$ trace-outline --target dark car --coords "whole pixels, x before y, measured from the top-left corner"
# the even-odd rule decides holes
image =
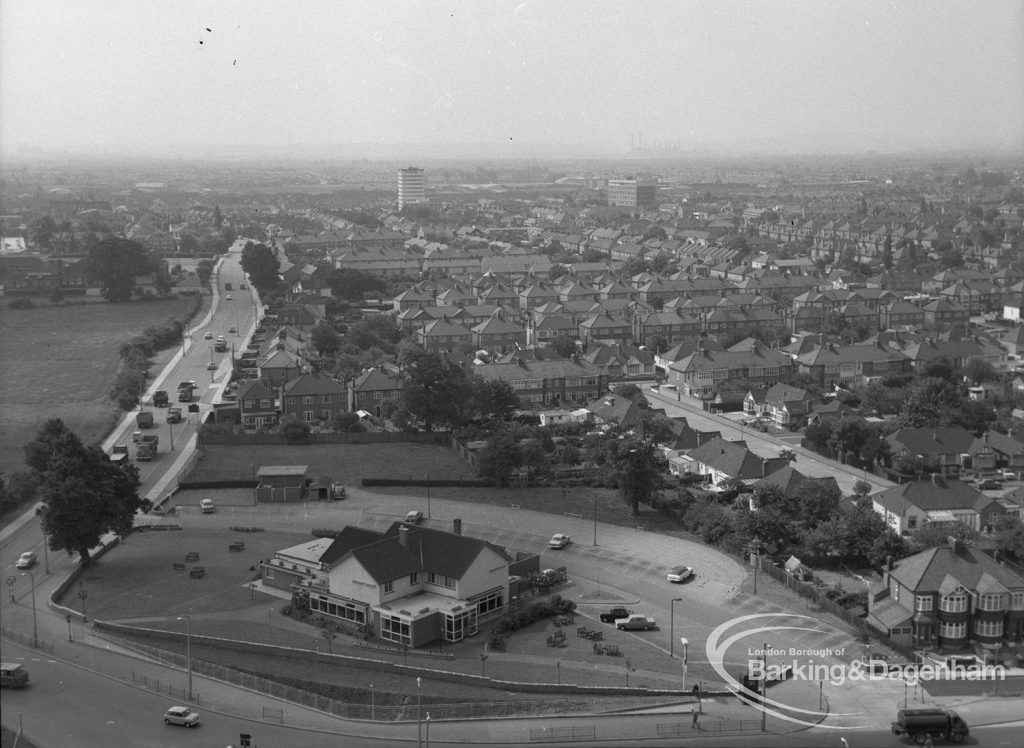
[[[977,483],[977,488],[980,490],[992,490],[1002,488],[1002,483],[995,479],[983,479]]]

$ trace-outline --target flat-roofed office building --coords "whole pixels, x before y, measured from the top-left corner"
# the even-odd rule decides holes
[[[398,170],[398,208],[401,209],[406,205],[426,202],[425,191],[425,178],[423,168],[409,167]]]
[[[657,201],[657,183],[653,181],[641,180],[631,178],[625,179],[608,180],[608,205],[628,207],[644,207],[656,205]]]

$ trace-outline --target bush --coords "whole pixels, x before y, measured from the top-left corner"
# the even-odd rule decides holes
[[[31,299],[27,298],[20,298],[9,302],[8,307],[12,309],[31,309],[35,308],[35,305]]]

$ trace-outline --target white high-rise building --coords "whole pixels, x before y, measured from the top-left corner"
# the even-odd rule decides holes
[[[398,170],[398,206],[400,210],[406,205],[426,202],[425,191],[425,178],[423,168],[409,167]]]
[[[631,177],[626,179],[608,180],[608,203],[613,206],[640,207],[652,206],[656,204],[657,196],[657,183],[653,181],[636,179]]]

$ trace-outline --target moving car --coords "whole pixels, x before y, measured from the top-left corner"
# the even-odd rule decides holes
[[[227,299],[225,300],[232,300],[232,296],[231,294],[227,294],[225,298]]]
[[[213,339],[213,335],[212,332],[207,331],[204,335],[204,339],[208,340]]]
[[[413,510],[407,513],[405,520],[406,523],[417,524],[421,522],[423,518],[423,511]]]
[[[624,618],[616,619],[615,623],[617,630],[642,630],[646,631],[656,627],[655,620],[642,614],[637,614],[633,613]]]
[[[556,533],[548,542],[548,548],[560,549],[564,548],[570,544],[571,540],[570,536],[562,533]]]
[[[201,513],[215,513],[215,506],[213,500],[208,498],[203,498],[200,502]]]
[[[20,555],[16,563],[16,568],[21,569],[28,569],[35,565],[37,561],[37,555],[35,551],[26,551]]]
[[[666,575],[666,580],[675,583],[680,583],[684,582],[694,575],[693,569],[687,566],[675,566],[668,571]]]
[[[209,361],[206,366],[207,370],[215,370],[219,367],[218,366],[214,361]]]
[[[185,726],[191,728],[199,724],[200,718],[196,712],[191,711],[189,707],[185,706],[173,706],[166,711],[164,715],[164,722],[168,725],[174,725]]]
[[[231,326],[228,328],[228,332],[231,333],[236,333],[237,331],[235,326]]]

